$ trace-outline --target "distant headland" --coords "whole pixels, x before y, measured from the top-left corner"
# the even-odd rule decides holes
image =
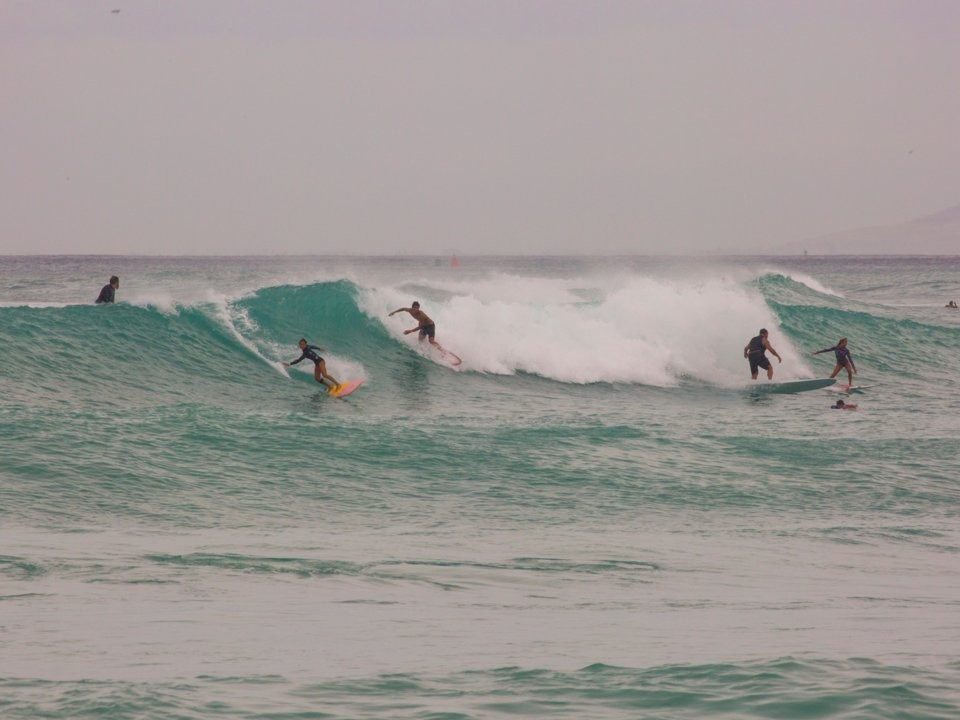
[[[926,216],[899,224],[851,229],[804,240],[791,242],[783,247],[783,252],[788,254],[835,255],[960,255],[960,204]]]

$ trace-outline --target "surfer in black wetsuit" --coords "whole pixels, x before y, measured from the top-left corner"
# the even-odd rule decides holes
[[[327,385],[323,378],[330,380],[334,389],[341,385],[337,380],[327,373],[326,369],[325,360],[314,351],[322,351],[323,347],[309,345],[305,339],[301,338],[298,343],[302,353],[299,358],[291,362],[284,362],[283,367],[289,367],[298,363],[305,359],[309,359],[315,363],[315,369],[314,376],[316,381],[326,387]]]
[[[766,369],[768,379],[772,381],[773,375],[773,368],[769,360],[766,356],[765,351],[768,350],[782,363],[782,359],[769,342],[768,337],[768,331],[765,329],[761,329],[756,337],[752,338],[744,349],[744,357],[749,360],[752,379],[756,380],[758,376],[758,372],[761,367]]]
[[[115,292],[119,287],[119,278],[115,275],[110,278],[109,283],[102,288],[99,295],[95,301],[96,304],[109,303],[115,303]]]
[[[841,369],[846,369],[848,376],[848,385],[853,386],[853,375],[858,372],[853,362],[851,354],[847,346],[847,338],[841,338],[835,346],[811,353],[815,355],[832,351],[835,352],[836,364],[834,369],[830,377],[834,379]]]

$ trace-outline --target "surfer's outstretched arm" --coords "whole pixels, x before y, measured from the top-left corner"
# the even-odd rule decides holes
[[[782,363],[782,359],[781,357],[769,342],[769,341],[764,340],[766,349],[770,351],[778,360],[778,362]]]
[[[288,362],[283,363],[284,367],[289,367],[295,365],[299,363],[307,357],[305,353],[295,360]]]

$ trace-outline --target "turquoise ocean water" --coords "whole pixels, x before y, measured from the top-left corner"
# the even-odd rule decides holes
[[[0,718],[418,718],[958,718],[960,705],[960,312],[942,307],[960,296],[960,258],[788,258],[668,259],[450,258],[193,258],[6,257],[0,268]],[[742,348],[761,326],[782,356],[775,380],[825,377],[833,368],[832,354],[810,355],[847,336],[865,392],[846,396],[827,390],[780,396],[753,393]],[[366,378],[365,386],[348,400],[331,400],[306,373],[279,365],[296,357],[299,337],[324,347],[329,371],[340,380]],[[436,320],[439,342],[464,359],[458,370],[417,346],[410,316],[386,314],[415,300]],[[111,273],[122,278],[116,306],[90,304]],[[830,410],[838,396],[860,405],[856,412]]]

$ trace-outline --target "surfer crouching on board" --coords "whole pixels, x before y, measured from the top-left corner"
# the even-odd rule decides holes
[[[821,350],[813,352],[812,355],[816,355],[832,351],[835,352],[836,365],[830,377],[835,378],[841,369],[846,369],[848,374],[849,386],[853,386],[853,375],[858,372],[852,360],[852,356],[847,346],[847,338],[844,337],[839,340],[835,346]]]
[[[326,369],[325,360],[313,350],[322,351],[323,347],[309,345],[305,339],[301,338],[298,343],[302,353],[300,357],[292,362],[283,362],[283,367],[289,367],[298,363],[305,359],[309,359],[315,363],[315,369],[314,376],[316,381],[325,386],[324,378],[329,379],[335,388],[341,385],[337,380],[327,373]]]
[[[769,360],[766,356],[765,351],[768,350],[782,363],[782,359],[769,342],[768,337],[768,331],[765,329],[760,329],[758,336],[752,338],[744,349],[744,357],[749,360],[752,379],[756,380],[758,376],[758,369],[762,367],[767,371],[768,380],[772,380],[773,376],[773,368]]]
[[[434,321],[420,309],[420,305],[418,301],[414,301],[410,308],[399,308],[390,313],[389,316],[404,311],[409,313],[412,317],[418,321],[418,326],[404,331],[404,335],[414,332],[419,331],[419,340],[422,341],[426,337],[432,345],[439,346],[435,338],[436,331]]]

